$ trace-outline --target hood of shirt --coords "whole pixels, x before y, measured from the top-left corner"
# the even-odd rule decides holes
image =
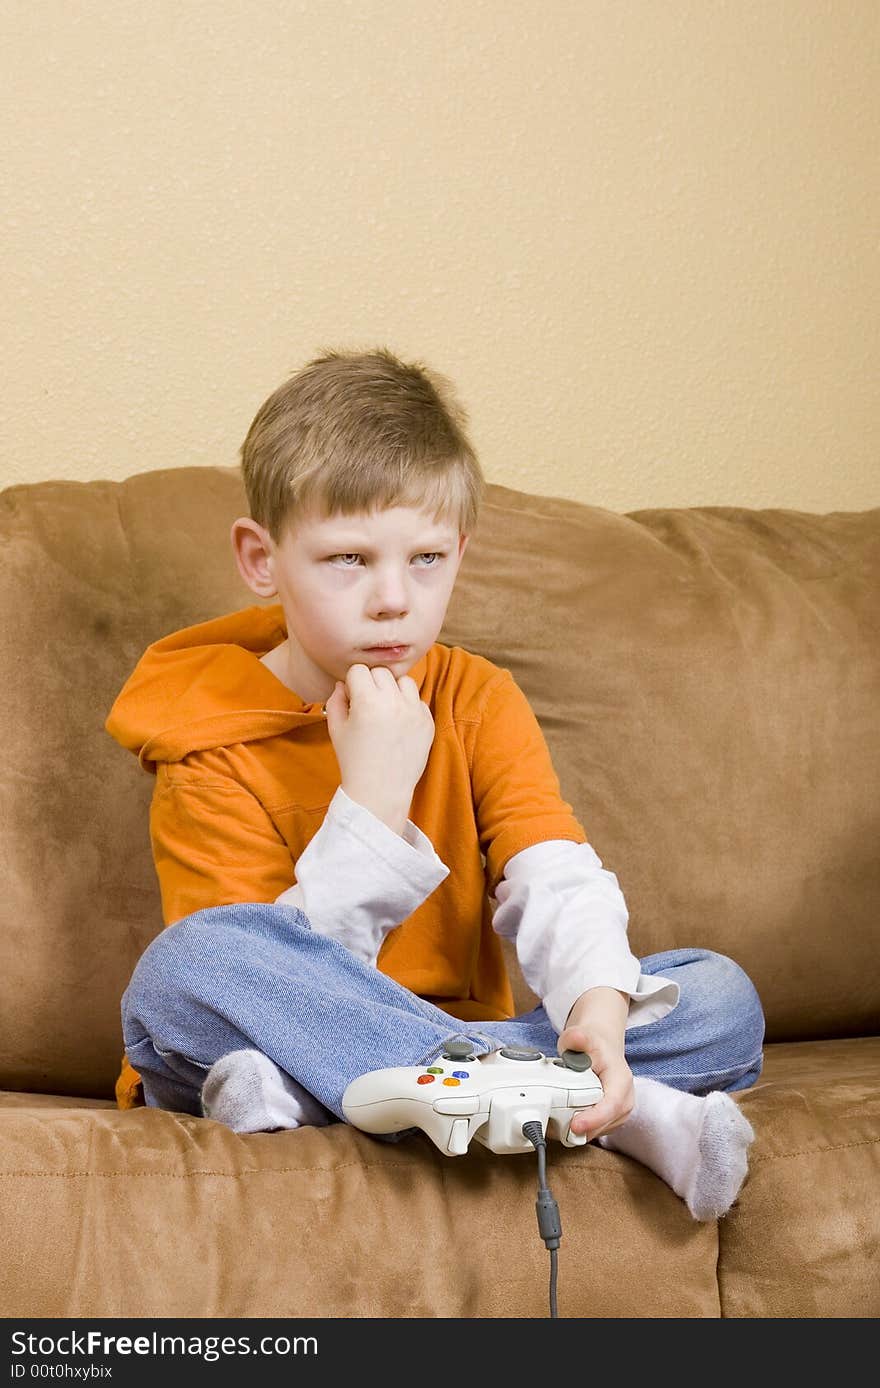
[[[149,646],[116,698],[104,726],[119,744],[136,754],[143,768],[154,773],[158,762],[177,762],[191,753],[275,736],[325,721],[322,703],[305,703],[263,664],[260,658],[288,637],[281,605],[255,606],[172,633]],[[421,688],[427,661],[423,656],[408,673]]]

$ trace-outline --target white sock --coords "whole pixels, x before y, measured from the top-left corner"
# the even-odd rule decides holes
[[[683,1199],[696,1220],[713,1220],[727,1213],[736,1198],[748,1172],[748,1148],[756,1135],[730,1095],[717,1090],[702,1098],[669,1087],[654,1080],[638,1077],[634,1078],[635,1108],[625,1123],[597,1140],[599,1146],[631,1156],[654,1171]]]
[[[201,1092],[201,1103],[204,1116],[222,1123],[239,1133],[292,1129],[302,1126],[322,1126],[331,1122],[331,1115],[313,1096],[262,1053],[253,1048],[229,1053],[216,1062],[209,1070]]]

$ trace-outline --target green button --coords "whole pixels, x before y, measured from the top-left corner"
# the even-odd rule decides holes
[[[427,1073],[432,1074],[443,1074],[444,1072],[443,1067],[427,1067]]]

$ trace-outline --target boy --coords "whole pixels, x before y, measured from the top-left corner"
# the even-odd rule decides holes
[[[385,1066],[431,1063],[451,1035],[465,1035],[479,1054],[506,1045],[588,1051],[605,1093],[601,1102],[573,1120],[573,1128],[648,1165],[672,1186],[698,1220],[727,1212],[745,1179],[752,1130],[727,1092],[751,1085],[760,1073],[764,1020],[754,988],[737,964],[704,950],[679,950],[637,961],[627,946],[627,909],[614,874],[604,870],[560,789],[538,721],[508,671],[437,639],[477,514],[483,481],[462,410],[446,378],[383,350],[319,356],[275,391],[259,409],[240,452],[250,512],[233,523],[231,541],[243,580],[258,597],[280,601],[176,632],[150,646],[113,706],[106,728],[157,777],[149,826],[167,926],[139,960],[121,1004],[126,1057],[116,1093],[123,1108],[139,1102],[207,1116],[245,1133],[341,1120],[341,1095],[351,1078]],[[513,938],[525,978],[543,1005],[516,1019],[499,936]]]

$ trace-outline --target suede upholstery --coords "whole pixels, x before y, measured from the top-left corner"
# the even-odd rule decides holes
[[[880,852],[880,511],[826,514],[713,507],[619,513],[491,485],[440,636],[509,668],[537,711],[566,796],[605,865],[617,873],[630,909],[630,936],[637,954],[693,943],[731,954],[754,978],[767,1014],[768,1053],[762,1081],[737,1097],[756,1130],[750,1177],[730,1215],[704,1225],[645,1167],[597,1148],[549,1151],[548,1176],[562,1216],[558,1306],[562,1317],[872,1317],[880,1313]],[[443,1158],[422,1136],[388,1147],[346,1126],[240,1137],[212,1121],[150,1110],[119,1113],[111,1099],[121,1051],[119,1000],[138,955],[162,926],[147,827],[152,780],[102,729],[109,706],[146,645],[173,630],[255,602],[234,567],[227,531],[247,506],[236,468],[176,468],[114,482],[32,484],[1,493],[4,752],[0,777],[4,879],[0,966],[0,1214],[6,1236],[0,1266],[0,1316],[545,1317],[548,1255],[536,1232],[534,1159],[498,1158],[475,1144],[464,1159]],[[519,1006],[531,999],[508,952]]]

